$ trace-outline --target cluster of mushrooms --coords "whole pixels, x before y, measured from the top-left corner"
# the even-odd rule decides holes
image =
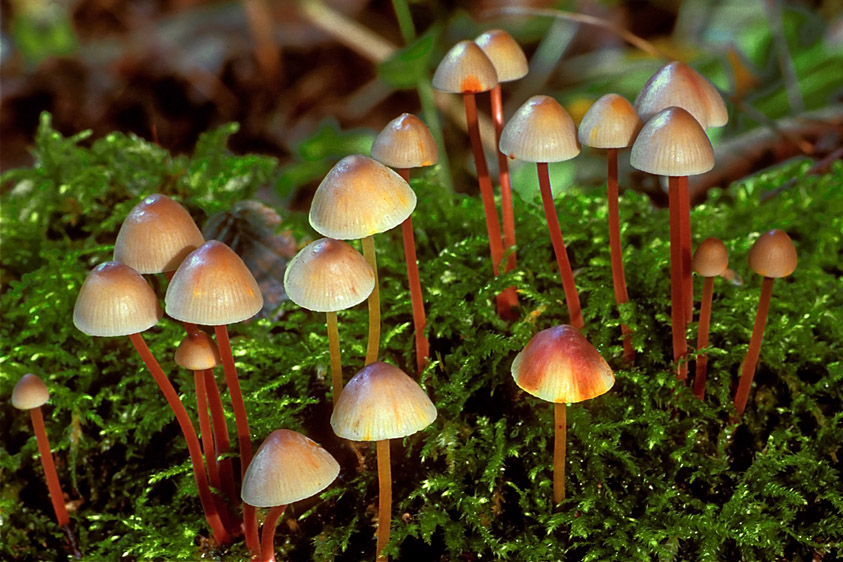
[[[554,404],[553,505],[564,500],[566,404],[588,400],[609,391],[615,380],[610,366],[582,334],[584,320],[550,188],[548,164],[576,157],[582,144],[607,150],[610,247],[614,291],[618,306],[628,301],[623,270],[618,209],[617,151],[630,147],[632,167],[668,178],[670,209],[671,299],[673,356],[677,378],[686,379],[689,354],[686,330],[694,315],[692,270],[705,279],[699,319],[694,393],[703,400],[713,281],[727,269],[729,255],[720,239],[706,238],[692,256],[687,177],[713,168],[715,158],[704,128],[726,123],[726,109],[716,88],[687,65],[675,61],[661,68],[646,84],[634,106],[618,94],[605,94],[588,111],[578,129],[561,105],[549,96],[533,96],[504,125],[500,84],[526,75],[528,60],[508,33],[496,30],[453,46],[437,69],[432,82],[440,90],[462,94],[485,214],[493,275],[516,268],[516,241],[507,157],[536,163],[542,201],[564,292],[570,322],[537,333],[512,362],[512,376],[520,389]],[[206,241],[186,210],[163,194],[146,196],[128,215],[115,242],[114,258],[91,271],[77,297],[73,320],[77,328],[93,337],[129,337],[167,400],[185,437],[203,510],[215,543],[225,545],[242,535],[253,557],[273,561],[275,525],[289,504],[319,493],[335,480],[341,468],[329,452],[302,434],[281,428],[270,433],[255,453],[226,326],[253,318],[264,304],[259,286],[241,258],[220,241]],[[325,313],[329,340],[333,409],[331,424],[338,437],[353,441],[376,441],[379,499],[376,557],[384,561],[391,520],[391,486],[389,440],[417,433],[437,419],[436,408],[416,379],[429,364],[423,293],[418,272],[411,217],[417,199],[409,184],[410,168],[435,165],[439,154],[429,130],[418,118],[405,113],[389,123],[376,138],[370,156],[356,155],[344,158],[331,169],[315,192],[309,216],[311,226],[324,237],[305,246],[288,264],[283,284],[291,301],[307,309]],[[414,377],[380,359],[380,302],[374,236],[400,225],[402,232],[412,306],[416,360]],[[792,274],[797,257],[788,234],[776,229],[760,236],[749,254],[750,267],[764,278],[754,330],[734,402],[739,416],[744,410],[757,361],[774,279]],[[184,325],[185,337],[174,353],[178,366],[193,371],[200,432],[196,431],[175,389],[144,341],[142,333],[159,323],[164,313]],[[56,516],[78,556],[39,408],[48,400],[48,389],[36,375],[27,374],[15,388],[12,403],[30,411]],[[343,383],[337,312],[368,301],[369,331],[364,365],[347,384]],[[490,90],[496,137],[503,230],[500,222],[478,128],[475,95]],[[233,410],[241,471],[235,476],[222,396],[213,370],[221,363]],[[509,287],[496,297],[497,312],[504,318],[517,318],[517,287]],[[169,282],[163,307],[144,275],[165,274]],[[629,328],[622,324],[623,358],[630,365],[636,359]],[[256,508],[269,508],[260,534]],[[362,255],[345,240],[361,239]]]

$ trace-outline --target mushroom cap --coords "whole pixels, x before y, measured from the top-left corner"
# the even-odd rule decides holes
[[[642,121],[634,107],[623,97],[617,94],[611,93],[600,97],[589,109],[584,116],[578,128],[578,139],[581,144],[597,148],[625,148],[631,146],[643,125]]]
[[[520,79],[528,73],[529,67],[526,56],[522,48],[508,32],[500,29],[495,29],[484,32],[473,40],[483,51],[493,64],[499,82],[508,82]]]
[[[477,44],[471,41],[463,40],[454,45],[448,52],[437,67],[432,80],[432,86],[438,90],[453,93],[478,93],[491,90],[497,85],[498,79],[495,67],[490,59]]]
[[[142,274],[160,273],[175,270],[188,254],[204,243],[204,237],[187,211],[178,203],[163,194],[154,194],[146,197],[129,212],[118,233],[114,249],[114,260],[126,264]]]
[[[281,429],[272,432],[259,447],[247,469],[242,482],[241,497],[246,503],[258,507],[269,507],[285,505],[313,496],[331,484],[339,473],[340,468],[333,456],[315,442],[301,434],[291,430]]]
[[[501,152],[509,157],[531,162],[555,162],[567,160],[576,156],[580,151],[575,124],[563,107],[554,99],[545,95],[537,95],[528,99],[517,111],[504,127],[501,135],[499,147]]]
[[[218,348],[213,339],[206,333],[202,331],[196,331],[187,335],[181,342],[177,348],[175,354],[175,360],[176,364],[183,368],[194,371],[201,370],[212,369],[219,365],[220,361],[220,356]]]
[[[12,393],[11,402],[14,407],[23,410],[28,410],[39,407],[46,403],[49,399],[49,392],[45,384],[41,378],[36,375],[30,373],[22,376],[15,386]]]
[[[692,267],[697,274],[706,277],[715,277],[720,275],[725,271],[728,266],[728,252],[725,246],[721,240],[715,237],[710,237],[701,242],[697,248],[693,256]]]
[[[376,137],[373,142],[370,153],[372,158],[388,166],[395,168],[411,168],[429,166],[435,164],[438,160],[438,149],[435,141],[428,127],[417,117],[408,113],[404,113],[389,122]]]
[[[398,368],[383,362],[376,362],[368,365],[358,372],[342,390],[331,418],[331,425],[338,436],[346,439],[358,441],[377,441],[408,436],[426,427],[436,419],[437,411],[430,399],[415,381]]]
[[[714,153],[710,142],[701,126],[686,110],[676,107],[670,107],[660,112],[646,123],[639,133],[632,147],[630,161],[632,167],[653,174],[665,176],[685,176],[705,173],[714,167]]]
[[[262,294],[254,277],[240,257],[226,245],[213,239],[205,243],[186,257],[170,281],[165,297],[165,307],[167,314],[179,321],[203,325],[224,325],[239,322],[253,317],[263,306]]]
[[[722,126],[728,122],[728,113],[722,97],[716,88],[705,78],[685,63],[674,61],[663,66],[651,77],[642,89],[635,101],[635,107],[645,122],[664,109],[673,106],[685,108],[704,128]]]
[[[323,238],[307,245],[288,263],[284,277],[284,287],[290,299],[300,307],[319,312],[332,312],[353,307],[367,299],[375,286],[374,273],[365,258],[348,243],[329,238]]]
[[[750,250],[748,258],[750,267],[754,272],[765,277],[774,278],[782,278],[791,275],[797,267],[797,256],[795,248],[791,239],[785,231],[775,229],[764,233],[757,239]]]
[[[99,265],[90,272],[80,290],[74,307],[73,318],[74,325],[81,331],[89,335],[102,337],[125,336],[142,332],[157,324],[163,314],[159,301],[153,289],[143,277],[129,266],[118,262],[110,261]]]
[[[590,399],[605,393],[613,386],[615,380],[612,370],[599,353],[575,327],[568,325],[560,325],[538,332],[516,357],[512,365],[512,374],[517,385],[528,393],[544,400],[556,403],[574,403]]]
[[[389,230],[399,225],[410,216],[416,205],[416,195],[403,178],[393,170],[370,158],[360,155],[352,155],[341,159],[328,173],[318,187],[313,197],[308,220],[315,230],[324,236],[341,240],[358,239]]]

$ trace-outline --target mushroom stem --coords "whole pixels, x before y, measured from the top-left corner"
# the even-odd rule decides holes
[[[147,346],[141,334],[136,333],[128,336],[132,343],[158,385],[175,415],[186,441],[199,494],[204,513],[214,536],[214,540],[219,544],[228,544],[230,539],[222,523],[210,490],[203,466],[201,449],[197,435],[190,419],[174,388]]]
[[[679,177],[669,176],[669,208],[670,230],[671,282],[671,311],[673,358],[676,363],[676,370],[677,378],[684,381],[687,377],[687,364],[679,361],[687,354],[687,340],[685,334],[685,314],[682,279],[682,257],[680,209],[679,194]]]
[[[261,555],[262,562],[275,562],[274,547],[274,536],[278,521],[282,517],[287,505],[273,506],[268,513],[263,524],[261,539],[262,548]]]
[[[483,150],[478,121],[475,94],[471,93],[464,93],[463,96],[467,125],[477,172],[479,185],[484,209],[493,273],[496,278],[499,274],[499,268],[503,255],[502,237],[488,168]],[[517,305],[515,299],[517,295],[514,290],[507,289],[500,294],[496,296],[496,301],[498,314],[505,318],[510,316],[509,310]]]
[[[503,229],[503,240],[504,252],[514,247],[516,243],[516,237],[514,219],[514,212],[508,163],[508,158],[499,150],[501,134],[504,124],[502,100],[500,82],[490,91],[492,116],[495,134],[495,144],[498,163],[498,173],[501,190],[501,206]],[[513,250],[508,256],[505,267],[505,272],[509,272],[516,268],[516,254]],[[516,307],[518,303],[516,291],[514,298]],[[515,291],[514,285],[510,290]]]
[[[375,281],[373,290],[368,299],[369,321],[369,330],[367,348],[365,362],[366,365],[376,362],[379,354],[380,327],[380,309],[379,288],[376,255],[373,235],[370,235],[362,239],[363,255],[373,271]]]
[[[610,148],[607,153],[608,213],[610,249],[613,284],[617,306],[629,302],[623,266],[620,231],[619,216],[618,159],[618,149]],[[634,362],[635,352],[631,342],[631,332],[627,324],[621,323],[621,330],[624,337],[623,342],[623,355],[625,360],[630,363]]]
[[[744,412],[755,371],[760,353],[765,325],[772,293],[774,278],[766,277],[762,281],[761,293],[753,330],[747,354],[743,362],[741,376],[734,400],[735,407],[739,417]]]
[[[50,497],[57,521],[60,527],[64,527],[69,525],[69,517],[65,505],[62,491],[53,459],[40,406],[29,410],[30,415],[42,464],[44,471]]]
[[[383,550],[389,542],[391,518],[392,488],[390,459],[389,440],[385,439],[376,442],[379,489],[378,523],[376,549],[378,562],[387,561],[389,558],[381,554]]]
[[[557,505],[563,501],[565,497],[565,468],[566,446],[566,403],[554,403],[554,421],[555,425],[554,438],[553,473],[553,493],[554,505]]]
[[[705,385],[707,373],[707,353],[702,351],[708,344],[714,277],[705,277],[704,280],[699,321],[697,348],[698,352],[695,369],[694,388],[694,395],[701,400],[704,400],[705,390]]]
[[[570,317],[570,324],[580,329],[584,329],[584,322],[571,267],[561,232],[551,190],[548,164],[539,162],[537,166],[538,177],[541,195],[551,240],[562,282]]]
[[[342,390],[343,384],[341,365],[341,357],[338,332],[337,315],[336,311],[328,311],[326,314],[326,319],[331,361],[332,385],[332,393],[333,405],[336,406],[339,395]]]
[[[402,237],[410,291],[416,349],[417,374],[421,374],[427,364],[429,353],[429,343],[424,333],[426,320],[415,246],[412,220],[409,216],[402,224]],[[401,168],[396,170],[409,184],[410,173],[408,168]]]
[[[227,326],[217,324],[214,328],[225,376],[232,402],[238,438],[238,443],[241,459],[241,479],[247,469],[252,457],[252,453],[250,433],[245,407],[231,349]],[[249,549],[253,554],[258,554],[260,550],[257,519],[255,508],[243,502],[243,512],[246,542]]]
[[[222,489],[219,473],[210,420],[208,411],[205,370],[194,370],[194,381],[196,394],[197,412],[199,423],[201,440],[208,472],[208,476],[211,486],[218,489]]]
[[[222,456],[229,452],[230,446],[228,430],[218,386],[212,370],[205,370],[205,386],[207,393],[207,397],[210,408],[215,450],[218,456]],[[222,488],[232,505],[236,505],[239,500],[236,495],[232,462],[227,456],[219,461],[219,471]]]
[[[692,322],[694,304],[692,270],[692,239],[688,180],[688,176],[678,176],[678,188],[680,212],[680,225],[681,257],[683,292],[683,296],[685,308],[685,327]]]

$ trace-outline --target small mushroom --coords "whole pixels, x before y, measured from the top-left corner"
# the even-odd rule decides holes
[[[728,253],[722,241],[717,238],[711,237],[701,242],[693,256],[692,266],[695,272],[704,278],[703,293],[701,303],[699,322],[697,346],[698,353],[696,362],[694,384],[694,393],[700,400],[704,399],[707,370],[707,354],[703,350],[708,344],[708,340],[714,279],[725,271],[728,266]]]

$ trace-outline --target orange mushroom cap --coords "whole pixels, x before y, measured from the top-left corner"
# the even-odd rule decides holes
[[[720,275],[725,271],[728,266],[728,252],[725,246],[721,240],[714,237],[710,237],[701,242],[697,248],[693,256],[692,267],[697,274],[706,277],[715,277]]]
[[[485,32],[473,40],[483,51],[491,61],[496,71],[498,82],[508,82],[520,79],[528,73],[529,67],[526,56],[522,48],[508,32],[498,29],[494,29]]]
[[[41,378],[36,375],[30,373],[22,376],[15,386],[12,393],[11,402],[14,407],[23,410],[28,410],[39,407],[46,403],[49,399],[49,392],[45,384]]]
[[[685,63],[674,61],[663,66],[651,77],[642,89],[635,101],[635,107],[645,122],[661,111],[672,106],[681,107],[690,113],[701,125],[703,129],[722,126],[728,122],[728,113],[722,97],[715,87],[705,78]]]
[[[219,365],[220,361],[220,356],[218,348],[213,339],[206,333],[202,331],[196,331],[186,336],[181,342],[177,348],[175,354],[175,360],[176,364],[183,368],[194,371],[201,370],[212,369]]]
[[[632,167],[649,173],[665,176],[687,176],[705,173],[714,167],[714,152],[709,140],[699,123],[684,109],[677,107],[671,107],[662,111],[647,122],[639,133],[632,147],[630,162]]]
[[[410,168],[430,166],[438,162],[438,149],[429,128],[417,117],[408,113],[403,114],[389,122],[375,138],[370,153],[372,158],[388,166],[395,168]]]
[[[582,144],[596,148],[626,148],[632,144],[644,124],[634,107],[623,97],[617,94],[611,93],[600,97],[587,111],[578,128],[578,140]]]
[[[459,42],[450,49],[437,67],[432,80],[433,87],[439,90],[451,93],[478,93],[491,90],[497,85],[498,79],[494,64],[477,44],[471,41],[464,40]]]
[[[509,157],[531,162],[555,162],[567,160],[576,156],[580,151],[575,124],[563,107],[553,98],[543,95],[537,95],[530,98],[521,106],[507,123],[502,131],[499,148],[501,152]]]
[[[797,254],[792,241],[786,232],[778,229],[774,229],[764,233],[757,239],[750,250],[748,258],[750,267],[754,272],[765,277],[774,278],[781,278],[789,276],[795,271],[797,264]]]

